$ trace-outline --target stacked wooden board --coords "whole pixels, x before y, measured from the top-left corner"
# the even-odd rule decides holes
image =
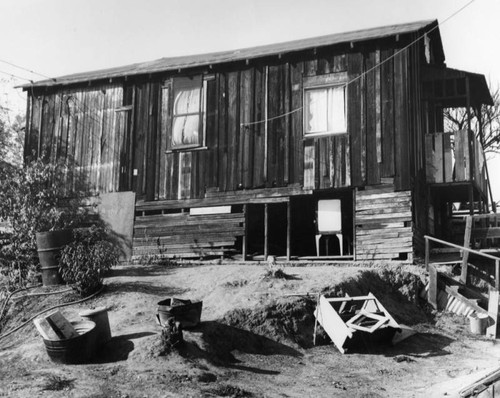
[[[199,258],[211,256],[221,256],[234,248],[238,237],[243,236],[245,227],[245,216],[243,212],[220,214],[191,214],[187,212],[178,212],[167,214],[143,215],[135,217],[133,256],[152,255],[158,255],[169,258]]]
[[[413,258],[413,240],[411,198],[411,191],[394,192],[394,187],[381,185],[380,187],[356,192],[355,209],[356,260],[402,260],[411,262]]]

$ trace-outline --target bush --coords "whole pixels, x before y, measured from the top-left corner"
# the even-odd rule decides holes
[[[96,292],[102,285],[102,276],[111,269],[111,267],[117,264],[119,257],[119,251],[116,246],[111,240],[105,229],[101,227],[93,226],[87,229],[75,229],[73,232],[74,241],[63,248],[61,252],[61,256],[59,264],[59,270],[64,281],[69,284],[72,284],[75,290],[84,297]]]
[[[85,214],[80,206],[81,195],[75,192],[69,192],[66,188],[72,180],[71,172],[73,168],[67,163],[50,164],[38,159],[27,163],[23,168],[0,168],[0,220],[6,221],[10,227],[10,235],[0,243],[0,272],[7,276],[11,285],[23,286],[38,273],[38,260],[35,237],[35,232],[69,228],[80,224]]]

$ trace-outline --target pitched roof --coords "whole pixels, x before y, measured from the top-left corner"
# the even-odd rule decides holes
[[[437,26],[437,20],[426,20],[409,23],[373,28],[316,37],[249,48],[212,53],[163,58],[157,60],[118,67],[73,74],[60,77],[54,79],[44,80],[21,86],[24,88],[74,84],[80,82],[128,76],[140,75],[182,69],[233,62],[235,61],[248,60],[279,54],[283,55],[289,53],[315,48],[339,44],[379,39],[416,32],[432,26]]]

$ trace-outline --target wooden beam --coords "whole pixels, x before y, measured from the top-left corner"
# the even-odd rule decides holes
[[[470,248],[470,244],[472,227],[472,216],[468,216],[467,218],[466,216],[466,224],[464,236],[464,247],[469,248]],[[468,283],[467,282],[467,276],[468,260],[469,252],[465,251],[462,254],[462,264],[460,281],[464,284]]]
[[[438,274],[436,269],[434,265],[428,263],[429,279],[428,300],[429,304],[431,304],[433,308],[437,310],[438,308],[437,300],[438,290],[438,283],[437,285]]]

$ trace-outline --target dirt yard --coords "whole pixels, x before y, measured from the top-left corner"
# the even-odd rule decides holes
[[[0,396],[15,397],[271,397],[430,397],[456,396],[460,389],[500,365],[500,344],[468,333],[468,319],[454,315],[431,313],[419,299],[417,294],[424,276],[419,267],[407,266],[402,268],[345,266],[285,267],[286,280],[267,276],[266,265],[206,265],[175,267],[134,265],[117,267],[105,280],[106,288],[99,296],[84,303],[62,308],[61,312],[70,320],[77,320],[82,309],[108,306],[113,339],[101,348],[91,365],[60,365],[50,362],[41,339],[32,323],[10,337],[0,340]],[[318,337],[319,346],[312,346],[314,322],[315,293],[359,295],[372,291],[398,321],[410,326],[418,333],[392,347],[364,347],[343,355],[323,336]],[[199,328],[184,332],[185,343],[176,351],[164,356],[158,356],[161,330],[155,319],[157,301],[171,296],[203,301],[202,323]],[[40,310],[61,302],[75,300],[73,292],[18,300],[2,333],[8,331]]]

